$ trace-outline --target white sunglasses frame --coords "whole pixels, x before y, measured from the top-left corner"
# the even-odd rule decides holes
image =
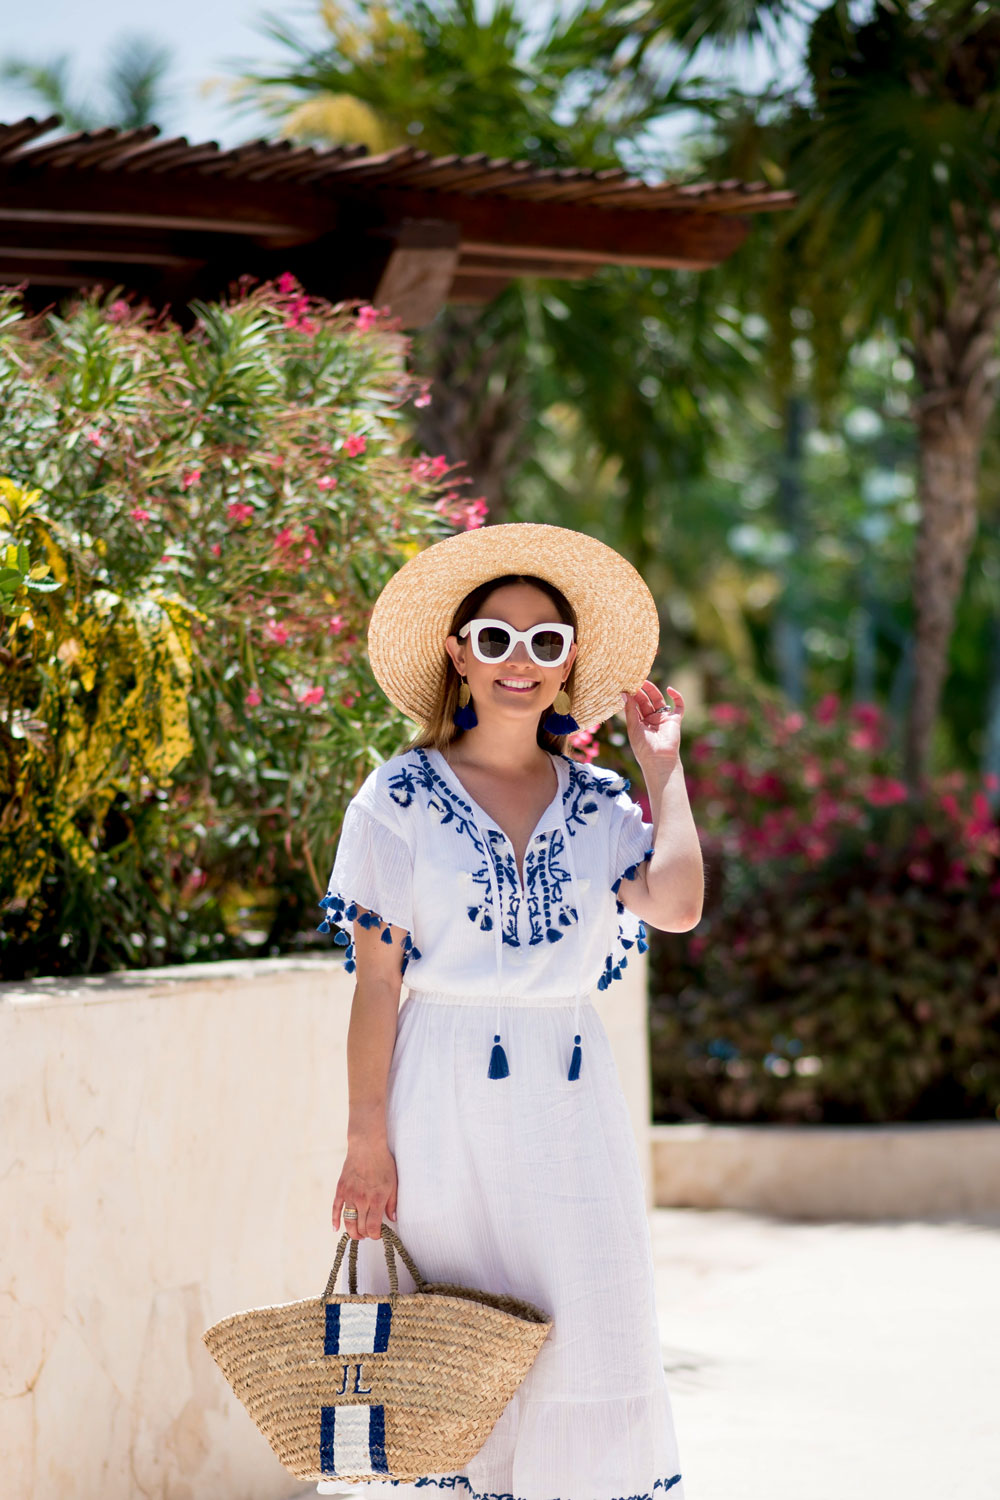
[[[535,665],[545,668],[554,668],[564,665],[575,638],[574,626],[566,622],[542,622],[524,631],[517,631],[508,622],[494,618],[478,617],[464,624],[458,633],[459,639],[469,638],[471,649],[478,660],[488,665],[497,665],[509,659],[519,641],[523,641],[528,655]],[[532,646],[532,636],[541,630],[555,631],[562,636],[563,650],[557,660],[541,661],[535,656]],[[479,649],[479,634],[481,629],[489,626],[497,626],[507,631],[510,637],[510,644],[502,656],[484,656]]]

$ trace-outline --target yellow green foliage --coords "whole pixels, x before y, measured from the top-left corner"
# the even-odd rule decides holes
[[[0,476],[0,534],[6,566],[21,571],[24,583],[15,592],[0,647],[4,676],[0,705],[8,724],[0,727],[6,753],[0,764],[0,888],[14,909],[27,906],[45,878],[66,856],[80,871],[94,873],[104,820],[117,791],[124,789],[137,798],[146,785],[171,786],[170,773],[192,750],[186,693],[192,678],[191,617],[198,612],[156,588],[142,597],[126,598],[107,589],[39,591],[29,585],[52,574],[59,587],[70,582],[71,560],[54,535],[53,522],[37,504],[42,492],[23,489]],[[48,561],[31,563],[31,552],[41,540]]]

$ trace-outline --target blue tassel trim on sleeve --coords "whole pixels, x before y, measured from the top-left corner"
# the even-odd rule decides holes
[[[568,1081],[575,1081],[579,1079],[582,1059],[581,1040],[580,1034],[576,1034],[574,1039],[575,1043],[573,1050],[568,1076]]]
[[[500,1035],[495,1033],[494,1043],[491,1054],[488,1075],[489,1079],[501,1079],[509,1076],[509,1066],[504,1049],[500,1042]]]
[[[318,904],[324,911],[324,919],[315,930],[326,933],[337,927],[334,937],[335,945],[346,948],[344,968],[347,973],[356,973],[356,958],[353,937],[353,924],[356,920],[364,929],[385,929],[380,932],[381,941],[391,945],[393,940],[390,923],[374,911],[359,912],[357,902],[349,901],[339,893],[328,891]],[[401,973],[405,974],[408,963],[421,957],[420,951],[414,944],[410,933],[406,932],[402,943],[403,953]]]

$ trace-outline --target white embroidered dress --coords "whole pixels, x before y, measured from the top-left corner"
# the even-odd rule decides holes
[[[618,901],[618,888],[651,853],[652,831],[615,773],[552,755],[558,785],[527,846],[522,877],[505,833],[468,794],[440,751],[415,749],[391,759],[370,775],[347,810],[324,908],[353,969],[353,922],[404,929],[406,998],[400,1008],[387,1097],[388,1143],[398,1171],[396,1228],[425,1277],[516,1295],[543,1308],[555,1321],[537,1359],[480,1451],[462,1470],[405,1483],[370,1482],[359,1488],[410,1500],[452,1490],[467,1500],[660,1500],[683,1500],[683,1485],[656,1320],[651,1244],[631,1123],[605,1029],[587,995],[617,978],[632,951],[645,949],[643,925]],[[359,1291],[389,1289],[380,1241],[363,1239],[359,1246]],[[356,1488],[332,1476],[317,1487],[322,1494]],[[400,1266],[400,1290],[414,1286]]]

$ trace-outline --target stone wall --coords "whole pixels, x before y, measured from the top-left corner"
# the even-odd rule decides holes
[[[655,1203],[662,1207],[727,1208],[805,1219],[958,1218],[976,1219],[1000,1217],[1000,1122],[974,1121],[862,1125],[812,1126],[688,1124],[652,1126],[651,1135]]]
[[[345,1038],[353,983],[332,955],[303,958],[202,965],[101,977],[0,985],[0,1494],[6,1500],[281,1500],[304,1487],[284,1471],[222,1379],[200,1340],[203,1328],[235,1309],[321,1293],[335,1246],[328,1216],[347,1131]],[[622,979],[596,999],[610,1034],[636,1128],[647,1183],[649,1110],[644,967],[634,959]]]

